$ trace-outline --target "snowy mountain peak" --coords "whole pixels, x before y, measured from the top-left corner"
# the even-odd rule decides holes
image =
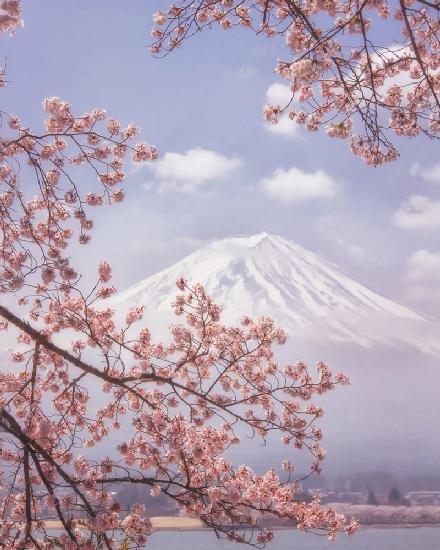
[[[284,238],[263,232],[256,235],[243,235],[216,241],[178,262],[172,266],[142,281],[113,298],[111,302],[116,309],[144,305],[151,312],[171,312],[171,304],[177,292],[175,282],[181,275],[191,283],[200,282],[223,309],[223,321],[235,323],[244,314],[256,317],[267,315],[272,317],[290,333],[298,337],[355,342],[367,346],[376,341],[391,343],[404,342],[428,351],[438,347],[437,341],[428,336],[429,321],[416,312],[378,294],[347,276],[335,265]]]
[[[278,251],[279,252],[284,253],[288,250],[298,253],[305,253],[312,254],[302,247],[293,243],[280,236],[272,235],[265,232],[263,232],[253,235],[239,235],[235,237],[222,239],[214,242],[204,249],[227,251],[230,253],[234,252],[237,254],[244,253],[245,250],[260,249],[264,246],[270,248],[274,252]]]

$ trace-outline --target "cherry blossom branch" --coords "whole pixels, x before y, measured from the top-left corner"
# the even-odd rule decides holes
[[[324,411],[310,400],[349,381],[343,374],[333,374],[325,363],[317,363],[315,377],[304,363],[281,366],[274,359],[274,347],[285,343],[286,334],[265,316],[255,321],[245,316],[237,327],[221,324],[221,309],[200,285],[177,281],[179,293],[173,306],[183,322],[171,326],[167,342],[155,342],[143,321],[143,307],[134,308],[120,321],[105,300],[117,291],[110,285],[111,267],[105,260],[98,264],[96,282],[88,289],[68,254],[71,241],[76,235],[81,245],[88,243],[94,223],[88,212],[94,207],[123,201],[124,190],[114,188],[125,180],[124,164],[130,155],[132,162],[153,161],[157,156],[156,148],[143,142],[131,144],[139,130],[132,122],[124,128],[99,108],[76,116],[67,102],[54,96],[42,102],[47,118],[44,131],[31,131],[13,114],[0,113],[5,123],[0,140],[0,292],[9,299],[0,305],[0,329],[13,344],[0,372],[0,478],[5,497],[0,504],[0,545],[16,548],[120,549],[122,544],[141,549],[154,529],[144,506],[135,502],[129,511],[123,510],[113,489],[120,485],[145,484],[153,497],[162,494],[218,533],[260,548],[274,536],[262,523],[265,518],[292,520],[302,530],[324,532],[332,538],[342,529],[351,535],[357,524],[346,522],[344,517],[321,507],[317,498],[309,502],[298,500],[298,482],[319,471],[326,452],[319,446],[323,435],[317,424]],[[343,57],[332,44],[333,36],[320,34],[310,18],[309,7],[289,0],[294,13],[273,24],[276,3],[265,0],[251,4],[264,25],[255,32],[284,34],[299,24],[312,50],[300,60],[319,73],[318,80],[325,87],[327,74],[321,65],[326,54],[334,56],[351,100],[355,92]],[[215,0],[184,3],[185,13],[175,6],[167,17],[161,14],[157,19],[177,35],[170,46],[175,47],[186,37],[212,23],[235,26],[253,26],[248,0],[223,0],[225,10],[219,14]],[[231,447],[239,444],[242,429],[264,445],[273,434],[281,437],[289,452],[278,473],[275,467],[261,474],[246,466],[235,466],[228,457]],[[0,31],[13,31],[22,24],[19,0],[0,1]],[[321,107],[300,74],[295,75],[292,92],[303,94],[313,118]],[[291,457],[296,448],[310,452],[310,471],[294,477]],[[58,517],[61,534],[51,534],[44,521],[52,514]],[[82,172],[91,174],[98,182],[89,192],[83,191]],[[373,124],[366,97],[361,112],[366,124]],[[353,11],[343,29],[357,24]],[[343,113],[335,95],[328,103]],[[296,62],[279,69],[292,71]],[[5,83],[4,70],[0,72],[0,85]],[[100,402],[94,399],[101,385]],[[102,458],[103,448],[110,456]]]
[[[432,139],[440,139],[440,108],[436,84],[439,72],[438,4],[423,0],[407,3],[388,0],[375,4],[364,0],[333,0],[319,5],[309,0],[244,0],[201,0],[197,3],[180,0],[164,11],[157,12],[153,18],[155,25],[152,34],[155,41],[150,50],[156,55],[170,52],[179,47],[194,33],[217,26],[227,30],[236,27],[247,28],[268,37],[279,36],[284,39],[292,61],[277,62],[276,72],[290,85],[293,100],[287,105],[268,105],[265,109],[266,120],[274,124],[286,116],[313,132],[323,128],[329,136],[348,140],[352,152],[371,164],[376,165],[395,160],[399,154],[389,137],[390,133],[410,137],[423,134]],[[395,45],[386,48],[375,39],[374,28],[381,19],[388,20],[391,29],[392,17],[401,27],[401,36]],[[408,81],[402,84],[395,83],[397,75]]]

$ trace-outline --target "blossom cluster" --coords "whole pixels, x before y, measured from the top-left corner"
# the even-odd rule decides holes
[[[4,32],[13,31],[22,25],[21,12],[21,4],[19,0],[2,0],[0,3],[0,32]]]
[[[278,61],[275,71],[287,82],[293,96],[288,105],[268,105],[265,109],[265,116],[268,121],[276,124],[281,116],[285,114],[312,132],[323,128],[329,136],[347,140],[352,152],[369,164],[375,165],[394,160],[398,157],[398,151],[390,140],[390,134],[412,137],[424,134],[432,138],[440,139],[440,50],[438,6],[422,0],[401,1],[385,0],[331,0],[324,2],[309,0],[199,0],[195,1],[180,0],[164,11],[154,14],[153,44],[150,49],[157,56],[181,46],[186,39],[200,30],[218,25],[224,29],[244,27],[269,37],[280,36],[284,38],[287,59]],[[400,29],[400,38],[388,47],[375,41],[375,26],[383,25],[382,20],[387,20],[391,29],[396,21]]]
[[[73,287],[61,297],[52,297],[37,308],[32,305],[33,314],[45,329],[37,331],[0,305],[0,313],[9,323],[9,330],[18,329],[18,351],[11,352],[19,368],[0,374],[0,425],[4,435],[0,460],[4,472],[19,468],[19,477],[2,485],[8,495],[1,505],[3,541],[13,540],[19,528],[18,544],[31,534],[42,548],[49,536],[42,522],[43,516],[56,514],[67,527],[62,539],[66,548],[96,548],[105,539],[112,548],[118,548],[121,532],[139,549],[152,529],[146,510],[136,505],[127,515],[109,489],[117,483],[144,483],[154,497],[162,493],[206,524],[238,541],[262,545],[272,539],[273,533],[259,524],[269,516],[292,521],[300,530],[323,529],[331,539],[342,529],[351,535],[356,525],[346,523],[343,515],[321,508],[318,500],[308,503],[296,499],[301,475],[295,478],[292,457],[282,461],[287,477],[282,479],[273,468],[261,475],[247,466],[235,467],[228,457],[228,450],[247,435],[265,442],[279,436],[291,451],[305,449],[311,454],[310,475],[320,471],[325,452],[320,445],[322,433],[316,423],[323,414],[322,408],[310,402],[314,395],[320,395],[350,381],[343,374],[333,375],[326,363],[317,364],[317,377],[313,377],[308,366],[300,362],[282,367],[275,361],[273,346],[285,344],[286,334],[265,316],[256,321],[244,316],[239,327],[221,325],[221,310],[200,285],[190,286],[183,278],[176,282],[180,293],[174,302],[176,313],[185,323],[172,325],[169,343],[155,343],[143,322],[143,308],[130,310],[124,327],[116,321],[114,313],[100,297],[101,286],[109,282],[112,268],[104,261],[98,268],[100,282],[92,295],[86,297]],[[114,438],[117,430],[117,456],[98,461],[75,450],[84,447],[98,450],[104,441]],[[68,349],[53,344],[54,335],[66,332],[77,336]],[[106,402],[96,410],[91,395],[100,380]],[[95,350],[93,364],[84,360],[87,349]],[[56,487],[63,487],[61,509]],[[24,483],[26,490],[13,491],[16,484]],[[75,517],[82,529],[71,527]],[[251,530],[240,530],[242,525],[253,526]],[[32,498],[31,512],[25,504]]]
[[[43,106],[47,114],[45,133],[35,133],[20,123],[19,117],[7,115],[11,134],[0,138],[0,223],[2,230],[0,241],[0,292],[18,291],[26,284],[32,284],[39,292],[51,286],[69,285],[79,277],[63,252],[74,234],[74,223],[79,226],[78,239],[81,244],[89,243],[93,221],[88,213],[88,207],[123,201],[124,189],[117,187],[125,181],[124,162],[129,153],[134,162],[153,160],[157,157],[156,147],[142,143],[132,146],[132,141],[139,131],[133,123],[124,128],[116,121],[107,117],[105,111],[99,108],[75,117],[69,103],[57,97],[44,99]],[[73,167],[87,167],[96,175],[98,185],[96,191],[85,192],[74,182],[69,172]],[[35,188],[23,190],[21,184],[23,169],[21,162],[27,165],[26,177],[35,177]]]

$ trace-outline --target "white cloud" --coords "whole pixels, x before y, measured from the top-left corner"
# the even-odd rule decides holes
[[[391,76],[385,76],[383,83],[377,88],[380,93],[383,93],[393,85],[401,86],[404,96],[402,101],[406,104],[408,100],[406,96],[409,93],[413,93],[419,84],[419,80],[412,78],[410,74],[412,69],[418,69],[418,63],[415,59],[410,46],[402,46],[401,44],[393,43],[387,47],[377,50],[371,57],[371,61],[373,65],[373,70],[383,69],[385,64],[391,63],[396,64],[401,60],[411,60],[404,70],[399,71],[397,75]],[[428,73],[435,79],[438,72],[437,70],[428,69]],[[368,90],[372,93],[369,85],[363,90]]]
[[[292,120],[286,115],[282,115],[279,119],[277,123],[265,122],[266,130],[275,135],[279,135],[284,137],[291,138],[298,137],[300,134],[300,129],[298,124]]]
[[[440,285],[440,252],[430,252],[424,249],[422,249],[417,251],[407,259],[407,270],[406,279],[411,282],[434,283]]]
[[[440,184],[440,162],[431,166],[427,168],[422,167],[417,161],[411,167],[410,171],[410,175],[415,176],[420,176],[427,181],[438,184]]]
[[[292,98],[292,92],[290,86],[286,85],[276,82],[269,87],[266,92],[266,99],[269,104],[278,105],[282,107],[286,106],[290,102]]]
[[[331,176],[322,170],[318,170],[314,172],[307,173],[295,167],[291,167],[288,171],[280,168],[276,169],[270,177],[263,178],[260,183],[265,193],[274,198],[283,201],[289,201],[298,202],[316,199],[331,198],[338,192],[338,186]]]
[[[266,121],[265,126],[270,133],[290,138],[298,137],[300,134],[300,128],[298,124],[290,119],[286,113],[280,116],[277,125]],[[282,109],[292,101],[292,93],[289,86],[279,83],[274,83],[266,90],[266,98],[267,104],[274,105],[279,105]]]
[[[407,298],[414,302],[430,302],[440,299],[440,252],[430,252],[424,249],[417,251],[408,258],[406,264],[406,270],[405,279],[409,284],[407,288]]]
[[[200,148],[195,148],[187,151],[183,154],[170,152],[166,153],[163,157],[152,163],[148,163],[148,167],[155,177],[161,191],[176,191],[186,193],[195,192],[205,185],[225,178],[238,168],[243,162],[237,157],[226,157],[214,151]]]
[[[413,57],[413,54],[408,46],[403,47],[398,44],[392,44],[378,51],[370,57],[374,68],[376,69],[383,68],[385,64],[391,63],[396,63],[400,60],[405,60],[409,57]],[[410,63],[408,70],[402,70],[397,75],[391,76],[386,76],[383,83],[379,88],[382,93],[393,85],[397,85],[404,88],[404,93],[406,93],[415,87],[415,81],[410,77],[409,72],[411,65]]]
[[[429,228],[440,227],[440,200],[434,200],[426,196],[420,195],[410,195],[408,199],[401,204],[399,209],[394,214],[392,218],[394,225],[408,229],[425,229]]]

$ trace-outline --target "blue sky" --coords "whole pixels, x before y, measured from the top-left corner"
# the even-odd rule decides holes
[[[438,144],[421,137],[413,141],[396,138],[402,159],[387,166],[370,168],[351,155],[345,142],[301,131],[292,136],[269,131],[263,120],[262,111],[269,89],[279,94],[281,83],[273,71],[277,57],[287,54],[280,42],[259,38],[246,30],[207,32],[194,38],[178,51],[164,59],[154,59],[147,49],[152,13],[166,4],[162,1],[66,0],[23,1],[25,26],[14,39],[2,37],[1,47],[8,64],[9,87],[2,91],[3,110],[14,113],[33,128],[40,128],[44,115],[40,106],[43,97],[57,95],[69,101],[78,113],[98,105],[123,122],[135,121],[142,127],[142,138],[158,145],[161,159],[155,168],[131,169],[126,185],[127,199],[123,204],[96,213],[96,233],[87,251],[81,250],[80,262],[85,266],[104,257],[114,263],[115,283],[122,288],[169,265],[212,239],[264,231],[282,235],[339,264],[347,273],[377,290],[429,314],[438,315],[440,303],[440,238],[440,172]]]

